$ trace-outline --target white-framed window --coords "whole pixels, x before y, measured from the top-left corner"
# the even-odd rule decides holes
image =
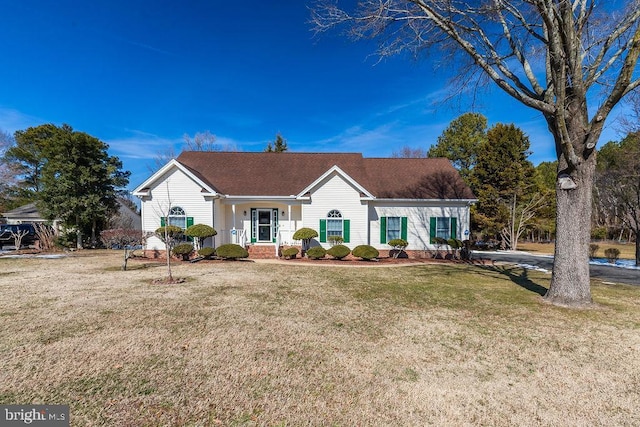
[[[343,217],[342,213],[336,209],[329,211],[326,217],[320,219],[319,230],[320,243],[325,243],[329,242],[331,243],[335,242],[334,238],[340,237],[344,243],[348,243],[350,238],[350,220]]]
[[[458,238],[458,226],[457,228],[458,221],[457,217],[430,217],[430,242],[433,244],[436,238],[441,238],[447,240],[451,238],[456,239]]]
[[[386,241],[388,242],[394,239],[400,239],[401,237],[402,226],[401,217],[386,217]]]
[[[450,217],[436,217],[436,236],[445,239],[449,239],[451,236],[451,228]]]
[[[177,206],[173,206],[170,210],[168,217],[168,221],[169,225],[177,226],[183,229],[187,229],[187,219],[186,214],[183,208]]]
[[[343,237],[343,219],[342,215],[340,211],[334,209],[330,211],[327,215],[327,225],[326,232],[327,238],[334,236]]]

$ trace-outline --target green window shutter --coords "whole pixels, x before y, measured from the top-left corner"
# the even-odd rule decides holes
[[[192,217],[187,217],[186,220],[186,226],[187,228],[193,225],[194,223],[194,218]],[[190,242],[193,242],[195,238],[191,237],[186,237],[186,240]]]
[[[434,244],[435,243],[436,227],[436,217],[431,217],[430,220],[430,244]]]
[[[161,227],[165,227],[166,223],[165,221],[165,217],[161,217],[160,220]]]
[[[450,223],[451,229],[451,235],[450,237],[454,239],[457,239],[457,218],[455,217],[451,217],[450,222],[451,220],[451,225]]]
[[[325,243],[327,240],[326,223],[326,219],[320,219],[319,227],[320,231],[320,242]]]
[[[250,239],[251,243],[256,243],[257,239],[257,212],[255,208],[251,208],[250,210],[251,216],[251,237]]]
[[[386,217],[380,217],[380,243],[384,244],[385,243],[387,242],[386,235]]]
[[[272,209],[272,227],[273,233],[272,242],[276,244],[278,229],[278,209],[273,208],[275,209]]]
[[[401,237],[403,240],[407,240],[408,217],[401,217]]]
[[[346,219],[344,220],[343,221],[343,239],[344,243],[349,243],[350,241],[350,220]]]

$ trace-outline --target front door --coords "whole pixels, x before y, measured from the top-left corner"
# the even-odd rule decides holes
[[[272,219],[272,209],[258,209],[257,212],[257,238],[258,242],[271,242],[273,234],[272,231],[273,222]]]

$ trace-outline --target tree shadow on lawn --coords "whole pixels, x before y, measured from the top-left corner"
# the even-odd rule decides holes
[[[525,268],[507,265],[497,265],[478,265],[481,269],[498,273],[505,276],[515,284],[529,291],[544,297],[548,290],[547,288],[536,283],[529,278],[529,270]]]

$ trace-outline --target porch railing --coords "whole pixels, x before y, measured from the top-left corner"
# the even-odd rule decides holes
[[[239,245],[244,247],[248,243],[247,239],[246,230],[244,229],[234,229],[236,228],[229,230],[229,243],[231,243]]]

